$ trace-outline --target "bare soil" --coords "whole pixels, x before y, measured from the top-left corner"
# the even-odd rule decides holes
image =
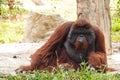
[[[19,69],[19,66],[24,64],[25,65],[30,64],[29,60],[30,60],[29,56],[35,52],[39,47],[40,49],[40,46],[42,46],[44,42],[42,41],[39,43],[17,43],[5,44],[1,44],[0,47],[0,73],[5,74],[13,74],[14,76],[15,72],[15,71],[18,67]],[[116,69],[118,71],[112,72],[115,73],[120,73],[120,43],[116,42],[114,42],[112,43],[113,49],[113,53],[112,55],[108,55],[107,57],[108,61],[108,66]]]

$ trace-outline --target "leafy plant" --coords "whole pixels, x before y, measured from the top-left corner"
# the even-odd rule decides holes
[[[117,6],[116,4],[117,8],[117,12],[116,13],[119,18],[120,18],[120,0],[117,0]]]
[[[1,0],[0,3],[0,9],[2,18],[9,18],[18,14],[22,14],[27,12],[27,10],[23,9],[25,8],[20,7],[20,4],[18,0],[14,3],[14,5],[13,9],[9,9],[8,2],[8,0]]]

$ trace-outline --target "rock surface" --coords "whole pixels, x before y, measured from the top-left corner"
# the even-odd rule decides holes
[[[13,74],[14,76],[15,72],[15,68],[16,70],[19,66],[24,64],[25,65],[30,64],[29,61],[30,60],[29,56],[35,52],[38,48],[43,45],[45,41],[41,41],[40,43],[19,43],[5,44],[1,44],[0,47],[0,73],[5,74]],[[114,42],[113,44],[112,42],[113,48],[113,55],[109,55],[107,56],[109,68],[110,67],[117,69],[118,70],[114,73],[119,73],[120,71],[120,43],[118,43]]]
[[[49,32],[53,31],[53,29],[57,27],[60,23],[64,22],[65,20],[60,17],[59,15],[55,14],[48,14],[46,13],[42,14],[44,13],[31,12],[28,17],[27,21],[26,22],[25,28],[24,37],[22,41],[25,42],[38,42],[42,39],[40,38],[45,38],[49,36],[50,34],[48,36],[47,32],[48,32],[51,31]]]

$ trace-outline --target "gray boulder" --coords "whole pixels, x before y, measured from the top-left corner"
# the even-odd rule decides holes
[[[65,20],[58,15],[56,14],[51,14],[41,13],[37,13],[33,12],[31,13],[30,14],[27,20],[25,28],[24,36],[22,42],[38,42],[42,39],[50,35],[54,29],[64,21]]]

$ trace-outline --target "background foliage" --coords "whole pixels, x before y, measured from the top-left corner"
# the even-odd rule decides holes
[[[20,6],[20,1],[19,0],[15,0],[14,4],[13,9],[9,9],[8,2],[8,0],[0,0],[0,9],[1,13],[0,11],[1,15],[0,16],[5,19],[7,19],[11,17],[18,15],[16,14],[21,14],[28,11],[25,10],[25,9]]]
[[[21,5],[20,0],[15,0],[14,4],[14,8],[10,10],[8,4],[8,0],[0,0],[0,42],[1,44],[6,43],[16,42],[21,40],[24,32],[23,33],[24,25],[24,20],[17,22],[19,21],[15,21],[18,20],[17,17],[23,15],[27,13],[28,11],[22,7],[21,8],[22,3]],[[111,11],[112,27],[112,32],[111,36],[113,41],[120,41],[120,0],[111,0]],[[60,5],[63,5],[62,1],[63,2],[66,0],[45,0],[46,3],[48,4],[48,3],[52,5],[52,11],[50,11],[50,12],[56,13],[60,13],[61,16],[68,19],[69,20],[71,13],[69,12],[72,11],[67,8],[65,11],[65,13],[62,9],[61,11]],[[72,17],[77,17],[74,15],[72,15]],[[50,13],[49,12],[49,11],[47,11],[46,9],[46,12]],[[45,11],[43,9],[43,11],[39,11],[41,12]],[[18,32],[19,29],[19,34]]]
[[[114,1],[110,0],[112,1],[111,4],[111,13],[112,27],[112,35],[111,36],[113,41],[120,41],[120,0],[112,0]]]
[[[24,21],[17,19],[18,15],[20,17],[22,15],[27,13],[27,10],[23,9],[25,8],[20,7],[20,3],[19,0],[15,0],[17,1],[15,2],[14,3],[13,9],[9,9],[8,2],[8,0],[0,0],[0,44],[6,43],[17,42],[21,40],[19,39],[22,39],[24,27]]]

